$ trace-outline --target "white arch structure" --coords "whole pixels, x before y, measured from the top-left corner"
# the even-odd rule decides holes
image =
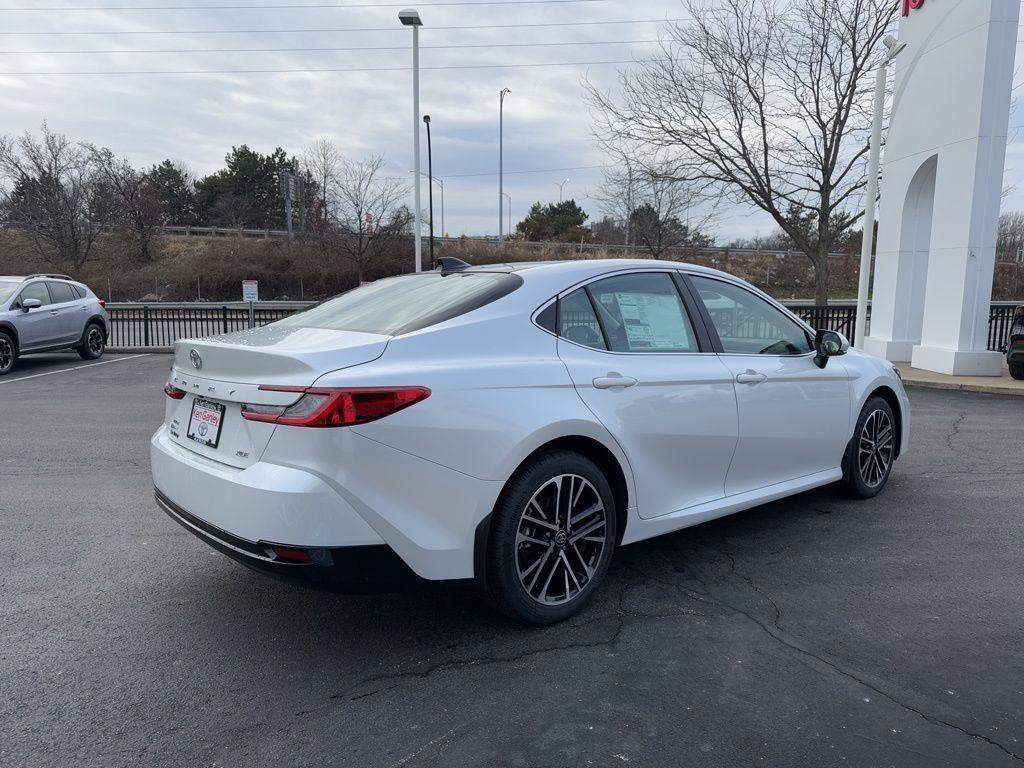
[[[892,117],[886,145],[870,335],[865,341],[865,350],[894,361],[910,361],[914,367],[955,375],[1000,375],[1002,356],[987,350],[988,322],[1020,7],[1020,0],[906,0],[899,38],[909,45],[897,61]]]

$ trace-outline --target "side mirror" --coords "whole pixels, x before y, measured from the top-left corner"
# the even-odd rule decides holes
[[[833,331],[818,330],[815,339],[815,348],[817,353],[814,359],[815,364],[820,368],[825,368],[830,357],[845,355],[849,351],[850,343],[841,333]]]
[[[21,307],[24,312],[27,312],[32,309],[39,309],[42,305],[40,299],[34,299],[30,298],[28,299],[24,299],[21,303]]]

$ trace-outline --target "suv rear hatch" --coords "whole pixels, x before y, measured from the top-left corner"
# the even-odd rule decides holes
[[[171,440],[183,448],[211,460],[239,468],[247,467],[260,459],[275,428],[275,424],[246,420],[241,415],[242,404],[286,406],[298,400],[301,395],[296,392],[261,390],[259,386],[290,387],[309,387],[326,372],[372,362],[383,354],[390,337],[384,335],[329,329],[272,325],[216,337],[178,340],[175,345],[174,365],[168,382],[174,395],[167,400],[166,423]]]

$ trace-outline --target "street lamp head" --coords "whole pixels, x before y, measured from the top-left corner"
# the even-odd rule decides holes
[[[417,10],[413,9],[406,9],[399,12],[399,18],[402,24],[408,26],[421,26],[422,22]]]
[[[888,59],[890,60],[894,59],[907,47],[907,43],[901,42],[891,35],[889,35],[884,38],[883,42],[888,51]]]
[[[511,90],[508,88],[503,88],[500,92],[499,96],[501,100],[503,100],[505,95],[511,93]]]
[[[423,122],[427,124],[428,124],[432,121],[431,120],[429,115],[423,115]]]

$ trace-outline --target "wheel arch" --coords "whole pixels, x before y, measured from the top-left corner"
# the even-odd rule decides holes
[[[20,341],[16,327],[12,324],[8,322],[0,322],[0,330],[8,334],[14,341],[16,351],[20,351]]]
[[[893,460],[899,459],[902,444],[904,415],[899,397],[893,389],[886,385],[882,385],[875,388],[870,392],[865,400],[865,403],[875,397],[879,397],[887,402],[892,410],[895,420],[895,453]]]
[[[535,448],[519,462],[506,480],[498,497],[500,499],[508,485],[522,467],[537,456],[553,450],[566,450],[578,453],[592,461],[603,473],[611,488],[615,504],[617,528],[616,544],[621,543],[628,520],[628,512],[631,495],[631,474],[623,462],[610,448],[594,437],[577,434],[571,434],[550,439]],[[486,583],[486,553],[493,510],[476,528],[474,554],[474,570],[478,582]]]
[[[99,314],[93,314],[86,322],[83,327],[82,337],[84,341],[85,331],[91,323],[95,323],[99,325],[104,335],[105,344],[109,339],[109,329],[105,318]]]

